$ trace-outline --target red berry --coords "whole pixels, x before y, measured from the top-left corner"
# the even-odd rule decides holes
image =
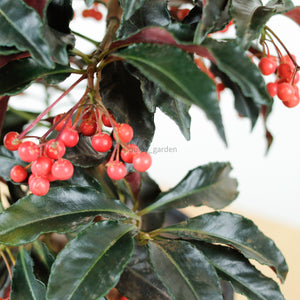
[[[299,95],[295,93],[288,101],[283,101],[283,104],[288,107],[290,108],[294,107],[298,105],[300,101],[300,97]]]
[[[58,140],[52,139],[48,141],[45,146],[45,152],[48,157],[54,159],[58,159],[63,157],[65,153],[66,149],[64,143],[60,140]]]
[[[11,151],[15,151],[18,150],[19,146],[20,146],[21,142],[18,138],[19,133],[15,132],[9,132],[4,136],[3,143],[4,145],[7,149]]]
[[[34,142],[30,141],[26,141],[22,143],[21,143],[18,149],[18,153],[21,159],[26,162],[31,162],[35,160],[39,157],[40,153],[40,150],[38,146]]]
[[[98,109],[89,107],[87,107],[83,110],[82,115],[82,119],[86,121],[92,121],[90,120],[97,121],[98,118],[99,120],[100,114],[100,113]]]
[[[133,131],[132,127],[129,124],[123,123],[116,125],[116,132],[119,138],[122,143],[127,143],[131,141],[133,137]],[[114,132],[114,137],[116,140],[115,134]]]
[[[292,60],[289,55],[286,55],[282,57],[281,62],[284,63],[290,64],[292,67],[296,67],[295,66]],[[293,55],[291,55],[295,62],[296,62],[296,56],[292,54]]]
[[[125,146],[127,147],[122,148],[121,153],[121,157],[124,162],[128,163],[132,163],[133,161],[134,156],[139,153],[140,153],[140,150],[138,146],[134,144],[129,144]]]
[[[74,168],[72,163],[69,161],[65,159],[60,159],[56,161],[55,161],[52,166],[51,172],[54,177],[58,179],[56,180],[67,180],[71,178],[74,172]]]
[[[110,114],[110,118],[109,120],[109,118],[106,114],[102,114],[101,118],[104,125],[104,126],[108,127],[112,127],[112,124],[111,124],[110,119],[112,120],[114,123],[115,120],[113,116],[111,115],[113,114]]]
[[[179,20],[183,20],[189,13],[190,10],[188,9],[179,9],[177,12],[177,17]]]
[[[37,196],[43,196],[47,194],[49,190],[50,186],[50,182],[49,181],[46,177],[40,176],[36,176],[31,178],[29,184],[29,188],[32,193]]]
[[[65,128],[61,134],[59,138],[59,140],[63,142],[66,147],[72,147],[76,146],[79,140],[79,135],[77,131],[75,129],[71,128]]]
[[[267,57],[263,57],[260,61],[258,66],[261,71],[263,75],[269,75],[275,72],[277,67],[277,64],[275,59],[269,56]]]
[[[294,84],[297,84],[299,82],[300,78],[300,76],[298,72],[295,74],[294,80]]]
[[[133,161],[133,165],[136,170],[140,172],[145,172],[151,166],[152,162],[151,156],[146,152],[142,152],[134,156]]]
[[[40,157],[32,163],[31,168],[31,170],[34,175],[41,176],[45,176],[50,173],[52,165],[52,159],[51,159],[48,157],[42,156]]]
[[[114,161],[109,163],[108,162],[107,172],[108,176],[112,179],[115,180],[119,180],[125,177],[127,173],[126,167],[124,164],[124,163],[118,161]]]
[[[292,74],[293,76],[294,69],[290,64],[286,63],[281,63],[278,67],[277,71],[279,76],[282,78],[288,80],[286,81],[290,81],[292,78]]]
[[[295,91],[292,85],[288,83],[284,82],[278,85],[277,96],[283,101],[289,101],[292,96],[293,96]]]
[[[86,136],[91,136],[95,134],[97,129],[97,125],[95,121],[93,120],[86,120],[88,121],[82,120],[82,121],[80,125],[79,129],[82,134]]]
[[[67,121],[66,118],[65,114],[60,114],[56,116],[55,116],[53,120],[53,125],[56,124],[58,124],[55,127],[56,130],[59,131],[65,126],[65,128],[71,127],[72,126],[72,122],[71,118],[67,118]],[[66,123],[66,127],[65,125]]]
[[[97,11],[94,11],[92,15],[92,17],[98,21],[100,21],[101,20],[103,16],[101,12]]]
[[[86,9],[82,11],[82,15],[85,19],[86,18],[90,16],[90,11],[92,10]]]
[[[108,134],[104,133],[99,133],[95,135],[94,135],[91,141],[93,149],[100,152],[105,152],[109,150],[112,146],[112,140],[110,136]]]
[[[27,177],[27,173],[24,167],[20,165],[13,166],[10,172],[10,176],[13,181],[18,182],[23,182]]]
[[[270,96],[271,98],[272,96],[272,98],[276,96],[277,94],[278,83],[276,82],[271,82],[267,84],[266,87],[267,90]]]

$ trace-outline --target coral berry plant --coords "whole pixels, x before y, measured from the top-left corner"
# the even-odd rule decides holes
[[[257,270],[252,264],[253,260],[270,267],[283,283],[288,271],[284,256],[271,239],[263,234],[252,221],[241,215],[220,211],[238,197],[237,180],[230,176],[231,166],[229,162],[214,162],[191,169],[176,186],[167,191],[161,191],[158,185],[147,173],[153,161],[149,149],[155,130],[154,117],[157,107],[175,122],[186,139],[190,139],[190,105],[198,106],[215,126],[217,134],[227,144],[219,105],[225,89],[232,90],[238,115],[250,119],[253,128],[261,115],[265,123],[267,143],[271,147],[272,136],[266,127],[274,99],[279,98],[286,107],[291,108],[299,104],[297,53],[293,55],[266,22],[279,13],[299,24],[300,10],[290,1],[270,1],[263,5],[260,1],[118,0],[99,1],[43,0],[0,0],[0,129],[1,133],[0,160],[0,183],[6,192],[1,194],[0,217],[0,299],[75,300],[79,299],[140,300],[144,299],[212,300],[230,299],[230,291],[234,290],[250,299],[284,299],[278,283]],[[38,113],[9,105],[15,99],[32,95],[28,86],[44,88],[49,96],[44,110]],[[176,219],[179,208],[206,205],[214,211],[191,218],[182,215]],[[75,47],[77,39],[83,39],[95,48],[89,52]],[[78,19],[89,24],[79,32],[69,29]],[[100,32],[96,40],[88,36],[90,23]],[[101,41],[100,29],[106,28]],[[71,105],[65,97],[72,97]]]

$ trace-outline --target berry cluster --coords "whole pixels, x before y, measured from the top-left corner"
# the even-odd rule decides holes
[[[279,58],[279,63],[278,65],[277,60],[274,56],[268,55],[262,58],[261,58],[258,66],[262,74],[267,76],[276,73],[276,78],[275,82],[271,82],[267,83],[266,87],[268,92],[271,97],[277,96],[282,102],[285,106],[290,107],[294,107],[298,105],[300,101],[299,90],[296,84],[299,82],[300,77],[297,71],[297,67],[296,60],[295,56],[291,55],[286,55]]]
[[[127,173],[125,163],[132,163],[134,168],[140,172],[144,172],[150,167],[152,162],[151,157],[147,152],[141,152],[138,146],[130,143],[134,134],[132,127],[125,123],[117,123],[111,113],[104,112],[94,105],[87,105],[84,109],[80,108],[77,113],[74,124],[72,124],[71,113],[61,114],[54,117],[52,127],[49,131],[55,130],[59,132],[55,139],[46,140],[45,136],[40,138],[36,137],[39,141],[39,145],[29,139],[30,136],[21,137],[18,132],[10,132],[5,135],[4,140],[4,146],[11,151],[17,151],[22,161],[30,163],[25,167],[18,165],[14,166],[10,172],[11,179],[16,182],[20,183],[25,181],[28,175],[27,171],[30,167],[32,173],[28,179],[29,188],[32,193],[39,196],[46,195],[49,189],[51,181],[60,180],[67,180],[72,177],[74,170],[72,163],[68,160],[63,158],[66,151],[66,147],[72,147],[76,146],[79,140],[79,132],[83,135],[91,137],[91,143],[94,150],[100,152],[108,152],[113,146],[113,138],[116,143],[109,160],[107,164],[107,173],[110,178],[114,180],[119,180],[125,177]],[[112,135],[102,131],[102,125],[112,129]]]
[[[82,15],[84,18],[88,18],[89,17],[93,18],[98,21],[100,21],[103,17],[102,13],[99,11],[98,7],[98,3],[94,3],[92,8],[90,9],[86,9],[82,11]]]

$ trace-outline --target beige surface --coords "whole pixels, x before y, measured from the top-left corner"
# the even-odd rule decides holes
[[[254,216],[246,212],[227,209],[227,211],[230,211],[241,214],[246,217],[254,221],[255,223],[264,234],[273,239],[279,249],[281,250],[285,257],[289,267],[289,272],[285,283],[280,286],[286,300],[299,300],[300,280],[300,231],[294,228],[276,222],[276,220],[267,220],[260,217]],[[187,208],[183,210],[186,214],[192,217],[204,213],[208,212],[211,210],[200,208]],[[254,264],[266,275],[271,277],[279,283],[279,282],[273,272],[267,267]],[[236,295],[234,300],[243,300],[248,298],[240,295]]]

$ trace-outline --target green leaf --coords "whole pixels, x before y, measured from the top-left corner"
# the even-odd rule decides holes
[[[133,225],[125,224],[117,222],[107,221],[95,223],[90,226],[79,234],[76,238],[69,242],[63,250],[59,254],[53,266],[49,280],[47,292],[47,300],[66,299],[71,300],[88,299],[96,299],[107,294],[111,288],[116,285],[123,270],[131,256],[133,251],[133,239],[129,233],[137,228]]]
[[[104,105],[112,112],[117,122],[130,124],[134,131],[134,136],[131,142],[135,144],[143,151],[147,151],[152,140],[155,131],[154,118],[154,114],[148,111],[143,100],[142,93],[140,89],[140,82],[127,70],[126,65],[122,62],[113,62],[104,68],[101,75],[100,90]]]
[[[64,79],[68,76],[72,70],[68,67],[56,64],[54,69],[48,69],[41,66],[34,60],[31,58],[27,58],[16,61],[12,61],[0,69],[0,95],[14,95],[19,93],[23,91],[34,81],[39,78],[45,77],[49,75],[60,74],[62,73],[67,74],[62,78]]]
[[[196,30],[194,38],[194,43],[198,44],[202,44],[201,43],[208,33],[210,33],[214,26],[221,16],[226,6],[229,1],[227,0],[208,0],[204,6],[203,10],[202,19],[199,23]]]
[[[0,46],[0,55],[9,55],[13,54],[20,53],[20,51],[14,47],[4,46]]]
[[[240,215],[226,212],[214,212],[195,217],[176,225],[163,228],[157,231],[160,233],[169,233],[180,237],[201,240],[212,243],[218,243],[227,244],[239,250],[245,256],[250,259],[255,259],[260,263],[274,268],[276,271],[279,278],[284,281],[288,271],[288,267],[282,254],[273,241],[262,233],[252,221]]]
[[[146,0],[120,0],[120,4],[123,10],[123,18],[126,20],[130,19],[135,12],[136,10],[140,9],[143,5],[145,1]]]
[[[173,188],[169,191],[164,192],[160,194],[155,202],[138,213],[142,215],[154,210],[168,210],[174,208],[181,208],[192,205],[198,206],[205,205],[216,209],[220,209],[231,203],[237,196],[237,183],[236,179],[230,178],[229,174],[232,169],[229,163],[212,163],[207,165],[201,166],[189,171],[187,175]]]
[[[60,188],[51,188],[47,195],[41,197],[33,195],[26,196],[0,214],[0,243],[12,245],[17,245],[27,243],[36,239],[40,234],[50,232],[66,232],[74,230],[82,224],[88,223],[94,216],[99,215],[116,218],[124,218],[128,217],[137,219],[137,217],[132,211],[119,201],[110,199],[103,193],[90,187],[64,187]]]
[[[13,269],[13,273],[11,293],[10,300],[41,300],[45,299],[46,288],[43,283],[37,280],[33,272],[33,263],[31,258],[24,248],[20,247],[17,258],[16,263]]]
[[[49,45],[45,41],[42,35],[43,34],[42,30],[43,26],[41,18],[34,9],[24,4],[24,2],[20,0],[15,0],[13,6],[10,0],[1,0],[0,5],[0,19],[1,27],[0,46],[14,46],[23,51],[29,51],[33,58],[41,65],[48,68],[53,68],[54,64],[51,58]]]
[[[284,298],[277,283],[271,279],[265,276],[259,271],[242,255],[236,250],[226,247],[199,242],[193,242],[194,245],[205,255],[208,260],[216,269],[219,276],[224,280],[230,282],[236,292],[245,295],[248,299],[255,300],[264,300],[273,299],[284,300]]]
[[[125,268],[116,287],[120,292],[123,295],[130,299],[141,300],[145,300],[145,295],[151,295],[151,298],[157,300],[170,300],[172,299],[169,295],[166,289],[162,283],[157,277],[150,263],[147,248],[146,246],[141,246],[136,243],[134,251],[132,257],[130,261]]]
[[[252,0],[248,1],[238,0],[233,0],[232,3],[231,13],[236,27],[237,36],[239,37],[239,41],[244,49],[248,49],[251,43],[251,41],[258,38],[260,34],[262,29],[266,23],[274,14],[278,13],[282,13],[287,11],[293,8],[293,3],[289,0],[284,1],[280,0],[269,1],[265,7],[260,0]]]
[[[247,55],[244,50],[233,40],[223,41],[216,41],[212,39],[206,39],[202,46],[207,47],[214,57],[218,68],[226,74],[232,81],[237,83],[246,97],[252,98],[255,104],[262,105],[260,104],[269,105],[273,103],[265,87],[265,82],[260,71]]]
[[[120,27],[117,33],[118,38],[123,38],[128,36],[142,28],[149,26],[166,26],[171,23],[171,21],[167,7],[167,0],[121,0],[127,2],[128,4],[138,2],[143,2],[143,5],[137,10],[134,13],[129,19],[125,19],[123,14]]]
[[[158,84],[163,90],[173,97],[188,104],[195,104],[204,110],[208,118],[212,120],[217,128],[218,132],[223,140],[226,140],[214,82],[208,76],[198,69],[187,53],[180,49],[173,46],[153,44],[137,44],[131,46],[124,50],[120,51],[117,55],[123,58],[136,67],[151,80]]]
[[[0,146],[0,175],[3,179],[8,180],[10,179],[10,171],[12,167],[19,164],[24,166],[26,165],[19,157],[17,151],[11,151],[7,150],[4,146]]]
[[[49,272],[55,259],[54,258],[49,251],[48,246],[47,248],[46,244],[38,240],[37,240],[33,242],[32,246],[32,250],[31,255],[37,257],[38,259]]]
[[[199,250],[188,242],[171,240],[166,240],[164,241],[153,241],[149,242],[149,251],[151,262],[156,272],[172,296],[174,300],[178,300],[187,299],[192,300],[197,299],[206,300],[223,300],[220,283],[215,270],[210,264]]]
[[[84,0],[84,1],[86,5],[86,6],[90,7],[94,2],[94,0]]]

